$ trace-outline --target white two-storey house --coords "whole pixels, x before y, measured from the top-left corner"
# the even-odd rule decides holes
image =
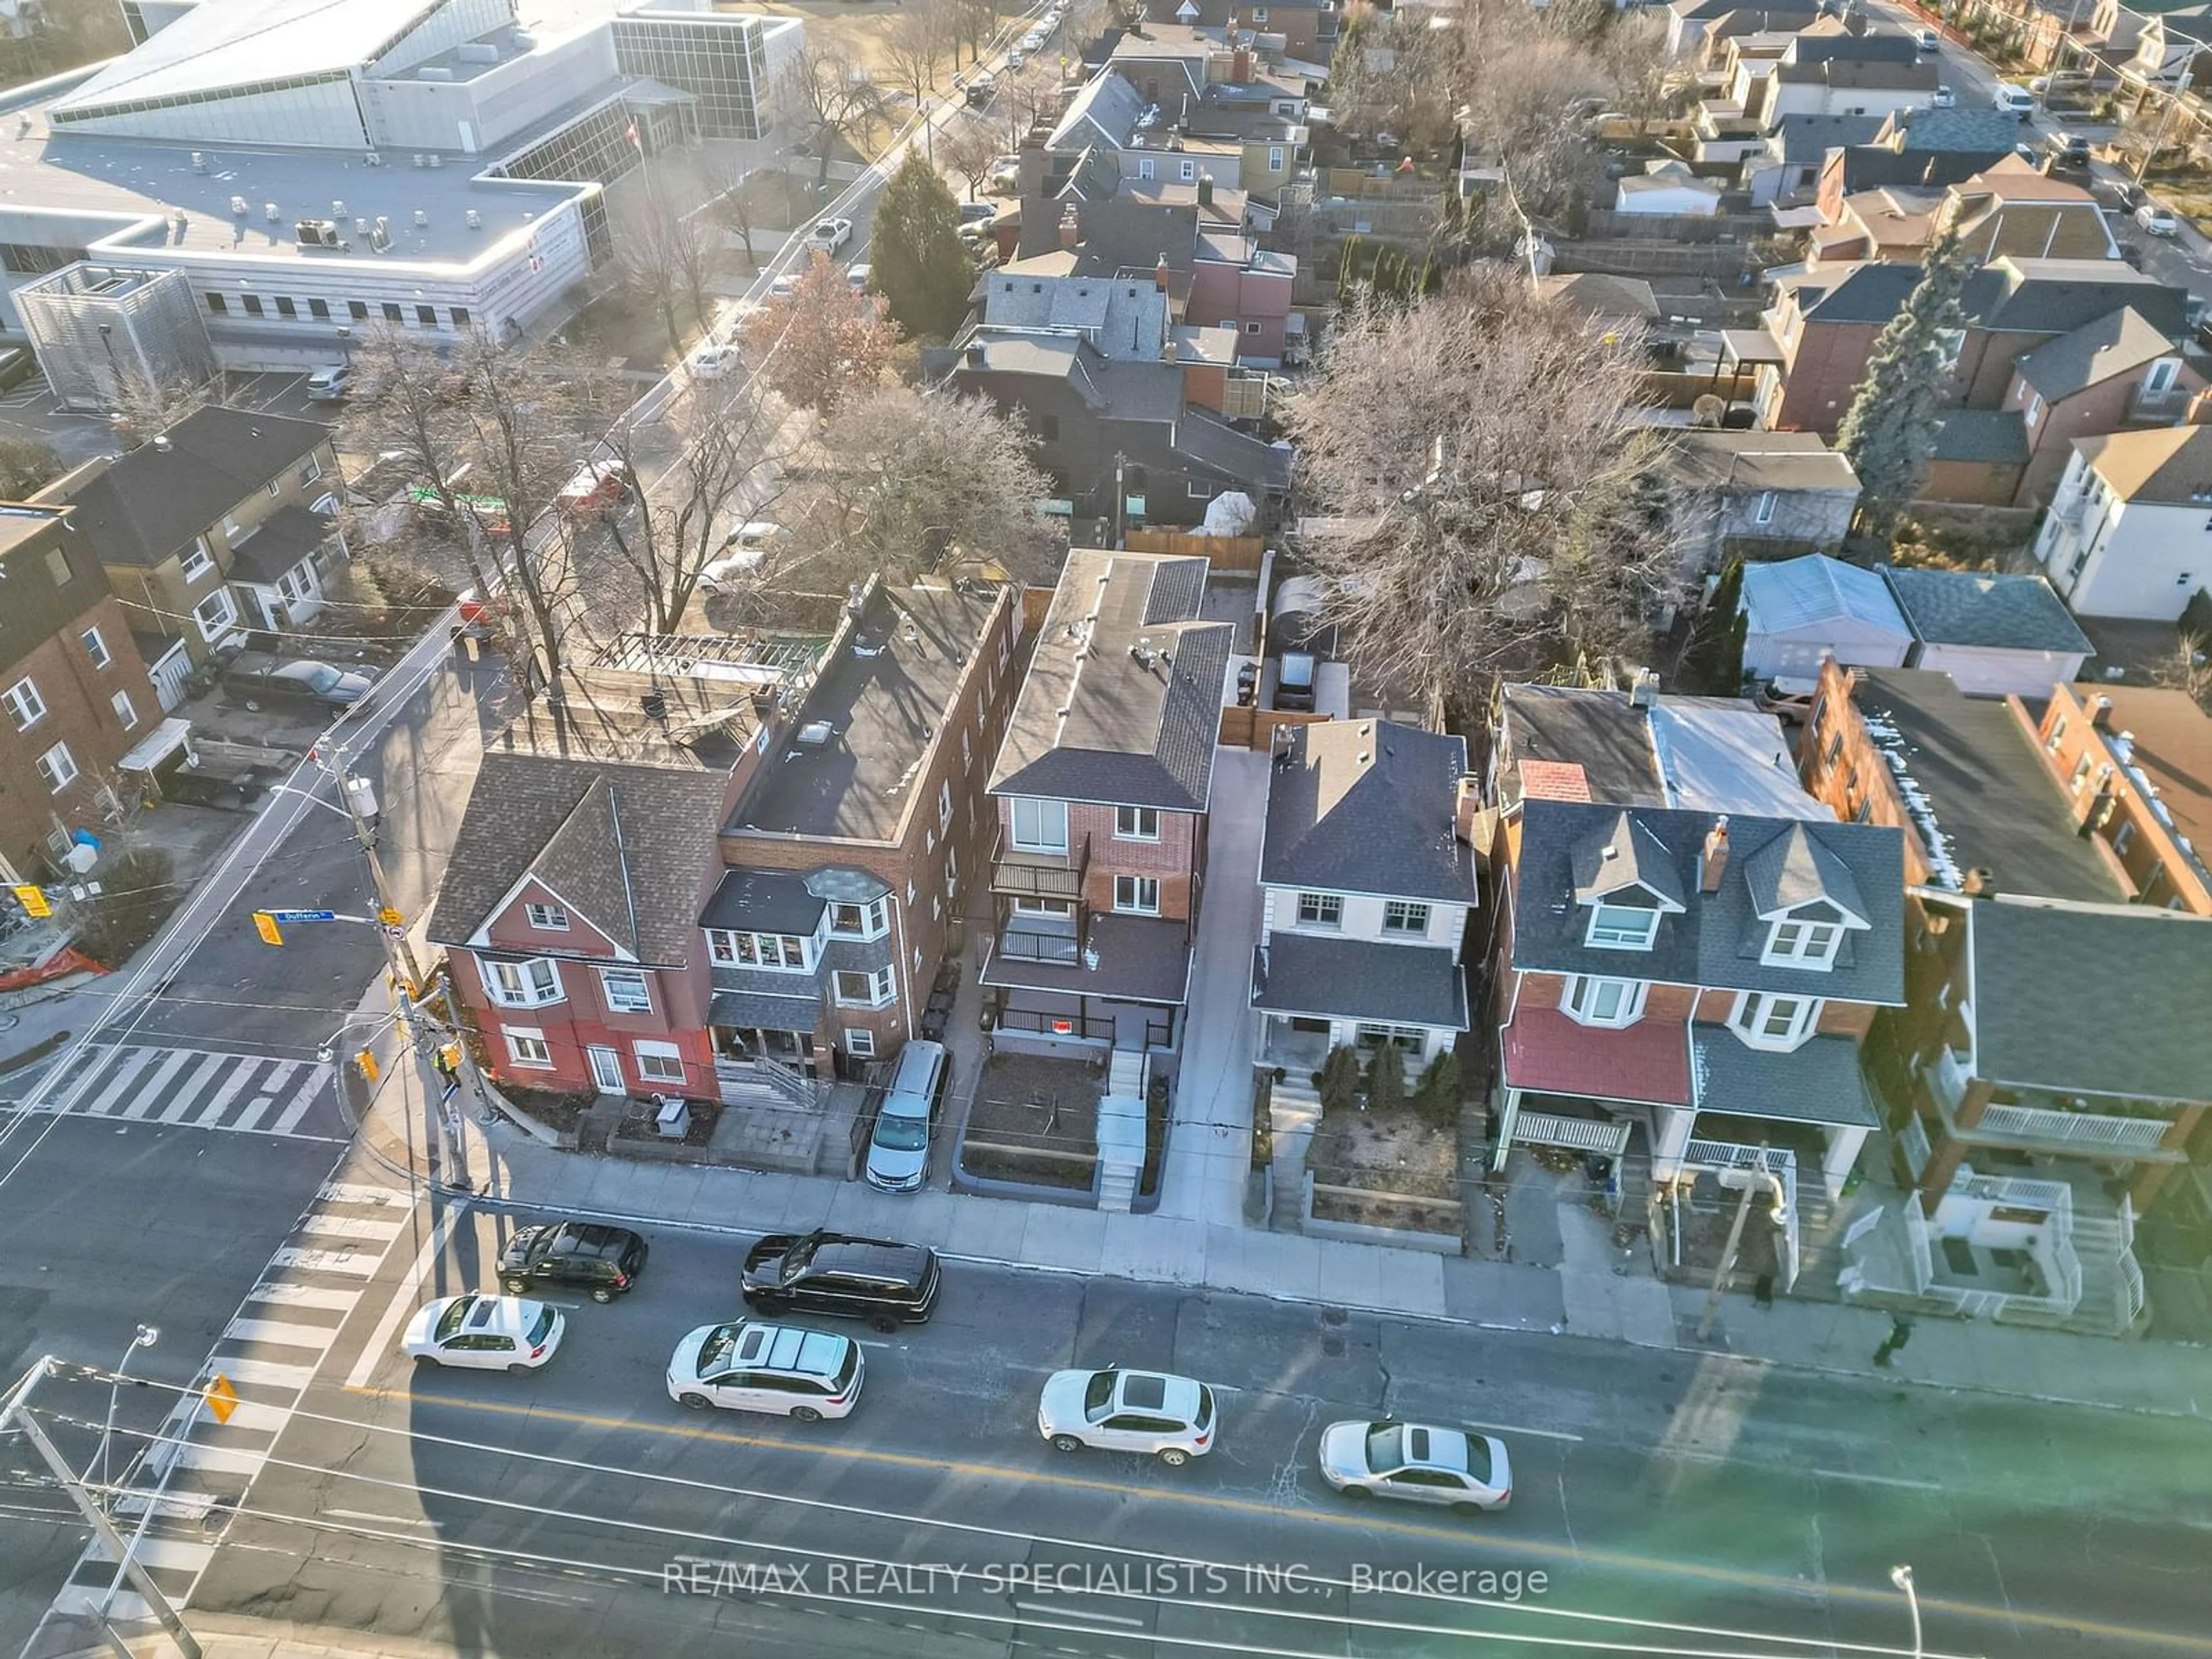
[[[1273,769],[1261,863],[1264,903],[1261,938],[1255,952],[1251,1000],[1261,1018],[1260,1050],[1268,1063],[1311,1070],[1337,1044],[1368,1050],[1392,1042],[1405,1048],[1410,1071],[1446,1048],[1470,1024],[1461,945],[1477,895],[1473,851],[1462,830],[1467,753],[1464,741],[1383,721],[1326,722],[1295,729]]]

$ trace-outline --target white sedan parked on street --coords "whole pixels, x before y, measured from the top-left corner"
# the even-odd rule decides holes
[[[1511,1497],[1510,1464],[1504,1445],[1498,1439],[1455,1429],[1386,1420],[1336,1422],[1323,1431],[1319,1448],[1320,1473],[1330,1485],[1351,1498],[1385,1497],[1445,1506],[1468,1514],[1505,1508]]]
[[[1068,1453],[1086,1448],[1134,1452],[1155,1456],[1169,1467],[1179,1467],[1212,1450],[1216,1437],[1217,1408],[1212,1389],[1194,1379],[1153,1371],[1108,1370],[1055,1371],[1044,1384],[1038,1407],[1039,1433],[1056,1449]]]
[[[695,349],[689,361],[690,371],[694,378],[702,380],[720,379],[734,371],[739,366],[740,356],[738,347],[727,344],[709,343]]]
[[[446,1366],[526,1371],[544,1365],[558,1348],[565,1331],[564,1316],[544,1303],[523,1298],[471,1293],[433,1301],[422,1309],[406,1328],[401,1344],[403,1352],[416,1360]]]

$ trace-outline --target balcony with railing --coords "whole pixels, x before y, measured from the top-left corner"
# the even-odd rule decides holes
[[[2144,422],[2178,422],[2186,410],[2192,392],[2189,388],[2178,385],[2154,388],[2145,383],[2135,388],[2129,400],[2128,416],[2130,420]]]
[[[1779,1189],[1778,1202],[1784,1235],[1782,1252],[1784,1291],[1793,1287],[1802,1260],[1796,1157],[1790,1150],[1692,1138],[1686,1146],[1681,1162],[1684,1170],[1705,1170],[1735,1178],[1725,1185],[1755,1178],[1761,1167]]]
[[[1084,896],[1091,842],[1087,835],[1065,850],[1047,850],[1015,846],[1003,824],[992,857],[991,891],[1009,897],[1080,902]]]
[[[2092,1097],[2031,1095],[2028,1099],[2055,1103],[2036,1105],[2020,1099],[1991,1101],[1971,1127],[1961,1127],[1957,1114],[1970,1076],[1960,1056],[1947,1048],[1934,1063],[1923,1066],[1923,1077],[1951,1135],[1966,1143],[2076,1156],[2116,1156],[2139,1161],[2185,1163],[2186,1152],[2162,1146],[2172,1124],[2164,1115],[2096,1109]]]

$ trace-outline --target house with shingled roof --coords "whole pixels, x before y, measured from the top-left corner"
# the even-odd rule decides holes
[[[1137,1052],[1179,1046],[1206,862],[1206,820],[1233,627],[1200,616],[1208,565],[1203,558],[1077,548],[1067,556],[988,782],[998,822],[988,866],[994,919],[981,975],[998,1045],[1053,1053]]]
[[[1474,804],[1464,740],[1379,720],[1326,722],[1292,728],[1272,764],[1260,866],[1263,900],[1261,937],[1255,951],[1250,1000],[1260,1015],[1260,1061],[1304,1078],[1337,1045],[1365,1051],[1394,1042],[1404,1050],[1411,1075],[1470,1028],[1462,944],[1478,897],[1471,834]]]
[[[2123,432],[2076,441],[2033,549],[2055,587],[2077,616],[2177,621],[2195,597],[2212,585],[2212,559],[2206,558],[2204,528],[2212,514],[2212,427],[2191,425]]]

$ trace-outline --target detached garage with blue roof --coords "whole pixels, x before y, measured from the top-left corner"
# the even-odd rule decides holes
[[[1832,654],[1844,666],[1898,667],[1905,665],[1916,638],[1882,574],[1817,553],[1784,561],[1746,564],[1742,580],[1742,605],[1747,620],[1743,663],[1747,672],[1759,679],[1817,678],[1823,656]]]

